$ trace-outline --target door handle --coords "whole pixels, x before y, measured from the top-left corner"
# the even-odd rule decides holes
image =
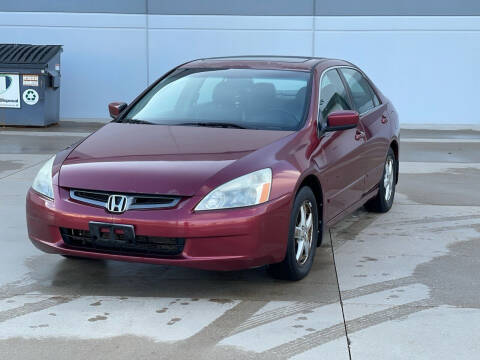
[[[355,134],[355,140],[357,140],[357,141],[363,138],[365,138],[365,132],[361,130],[357,130]]]
[[[388,119],[386,115],[382,115],[381,122],[382,124],[386,124],[388,121]]]

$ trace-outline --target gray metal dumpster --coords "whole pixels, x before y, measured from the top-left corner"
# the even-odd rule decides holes
[[[59,122],[60,90],[60,55],[62,51],[62,45],[0,44],[0,125],[37,126],[45,126]]]

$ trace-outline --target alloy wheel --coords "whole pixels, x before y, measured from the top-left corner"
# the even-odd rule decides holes
[[[309,200],[305,200],[300,207],[296,218],[294,238],[295,240],[295,254],[296,260],[298,264],[303,265],[308,259],[310,255],[312,246],[313,238],[313,217],[312,204]]]
[[[389,201],[392,195],[394,179],[393,163],[393,159],[389,156],[385,164],[385,168],[384,183],[383,183],[385,191],[385,201]]]

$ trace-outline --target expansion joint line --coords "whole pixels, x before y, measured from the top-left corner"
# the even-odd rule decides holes
[[[344,309],[341,291],[340,289],[339,280],[336,262],[335,260],[335,256],[333,244],[333,238],[332,234],[331,229],[329,229],[330,243],[332,254],[333,264],[334,266],[337,283],[339,300],[341,308],[343,320],[344,329],[347,343],[348,354],[350,360],[352,359],[350,347],[350,341],[348,333],[347,324],[346,322]]]

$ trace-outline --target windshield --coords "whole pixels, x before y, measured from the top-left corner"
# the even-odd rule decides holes
[[[310,72],[275,70],[230,69],[182,69],[165,78],[154,87],[119,121],[124,122],[171,125],[210,126],[260,129],[297,130],[303,123],[306,115],[308,97],[307,96],[310,76]]]

